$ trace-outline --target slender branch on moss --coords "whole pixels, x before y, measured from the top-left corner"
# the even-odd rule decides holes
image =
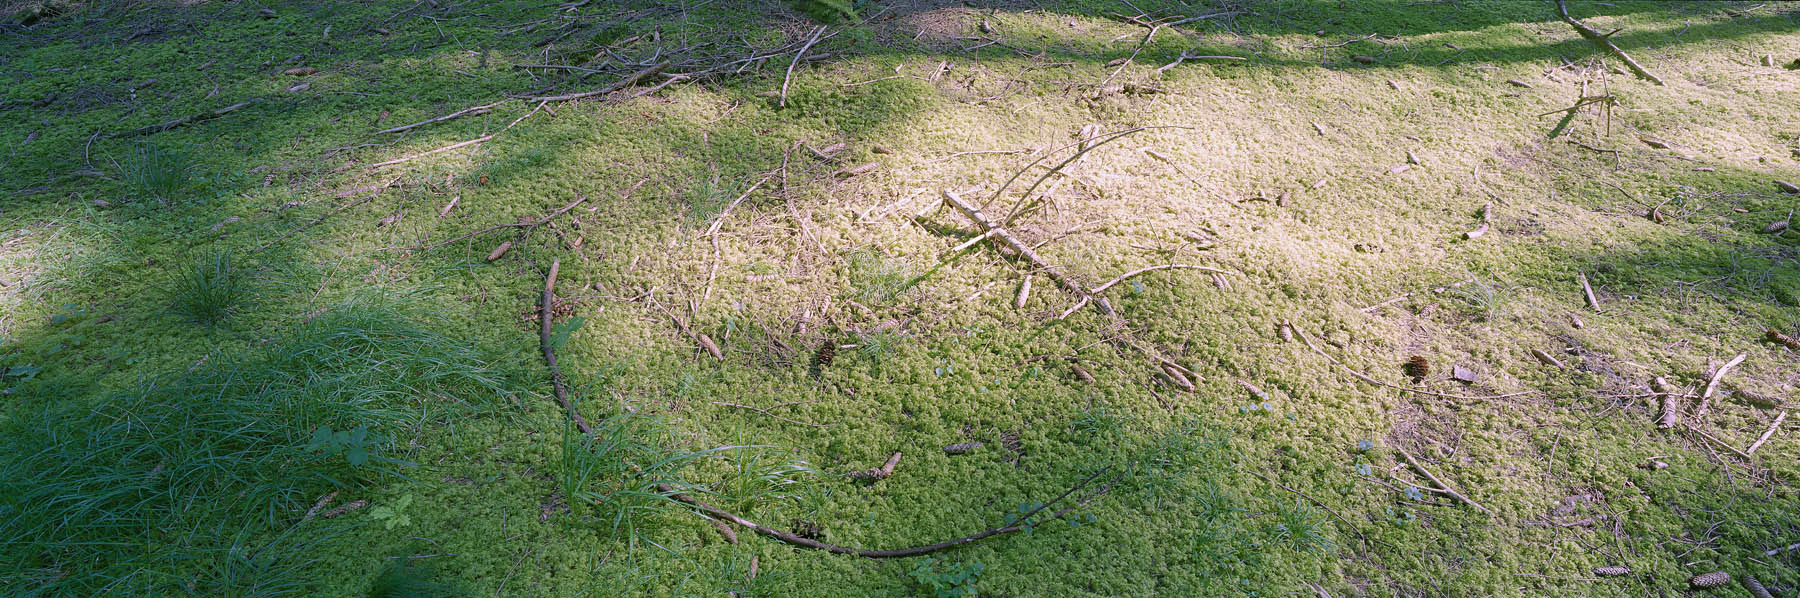
[[[569,400],[566,386],[558,368],[556,354],[551,340],[552,334],[552,307],[554,300],[554,288],[560,265],[560,260],[554,260],[547,275],[540,302],[540,343],[550,375],[555,399],[565,410],[576,426],[585,435],[592,435],[592,428],[575,409],[573,403]]]
[[[1403,449],[1395,447],[1396,451],[1400,453],[1411,466],[1437,485],[1445,493],[1462,501],[1491,516],[1497,516],[1494,512],[1457,491],[1426,468],[1417,460]]]
[[[1569,14],[1565,0],[1556,0],[1556,4],[1560,18],[1573,27],[1580,36],[1586,39],[1600,49],[1622,60],[1634,74],[1657,85],[1665,84],[1661,79],[1647,70],[1609,40],[1612,33],[1602,34],[1587,26]]]
[[[890,550],[871,550],[833,545],[764,526],[691,497],[666,484],[657,485],[657,489],[684,503],[692,506],[702,514],[716,519],[726,521],[794,546],[870,558],[899,558],[928,554],[976,542],[991,537],[1022,531],[1031,527],[1030,518],[1058,503],[1090,484],[1109,470],[1103,469],[1073,486],[1062,494],[1015,519],[1016,523],[989,529],[964,537],[928,545]],[[1049,519],[1055,520],[1109,492],[1124,473],[1117,474],[1102,488],[1051,515]]]

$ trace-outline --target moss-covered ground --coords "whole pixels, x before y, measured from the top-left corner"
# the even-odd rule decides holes
[[[1569,8],[1665,81],[1637,80],[1559,19],[1551,2],[1353,0],[941,2],[856,2],[858,20],[824,24],[777,1],[383,2],[15,2],[0,47],[0,595],[995,596],[1678,596],[1698,573],[1754,578],[1784,596],[1800,589],[1800,436],[1783,414],[1800,379],[1800,350],[1769,340],[1768,330],[1800,337],[1800,232],[1763,232],[1800,206],[1773,181],[1800,178],[1799,9],[1780,2],[1572,2]],[[924,558],[878,560],[800,549],[739,529],[736,541],[654,488],[660,481],[756,521],[840,545],[876,549],[928,544],[996,527],[1098,472],[1105,492],[1059,519]],[[1161,269],[1130,277],[1103,292],[1116,317],[1083,307],[1035,266],[992,239],[952,252],[981,231],[941,199],[948,189],[1000,216],[1028,203],[1009,229],[1048,263],[1090,287],[1139,268],[1180,263],[1226,270]],[[583,439],[554,402],[539,346],[538,299],[552,263],[558,263],[555,349],[578,409],[603,432]],[[1704,410],[1687,401],[1677,426],[1660,430],[1654,377],[1694,396],[1739,353]],[[615,93],[549,103],[525,98],[594,90],[662,61],[671,66]],[[1085,137],[1140,128],[1055,171]],[[492,103],[486,110],[389,134],[380,131]],[[852,480],[898,452],[891,478]],[[1157,358],[1192,372],[1190,391]],[[1469,501],[1441,491],[1403,453]]]

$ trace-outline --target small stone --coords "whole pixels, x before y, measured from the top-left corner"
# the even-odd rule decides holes
[[[1459,366],[1453,366],[1452,371],[1452,378],[1466,384],[1472,384],[1479,380],[1479,376],[1475,371]]]

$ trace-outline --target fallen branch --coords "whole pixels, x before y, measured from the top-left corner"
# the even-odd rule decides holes
[[[1771,341],[1781,344],[1795,351],[1800,351],[1800,339],[1783,334],[1773,329],[1766,329],[1766,338]]]
[[[1753,455],[1756,450],[1770,439],[1774,433],[1778,430],[1780,425],[1785,422],[1789,414],[1786,410],[1779,414],[1777,418],[1762,435],[1745,450],[1745,454],[1749,455]]]
[[[1578,20],[1569,15],[1566,5],[1566,0],[1556,0],[1556,5],[1561,19],[1572,26],[1580,36],[1586,39],[1602,50],[1613,55],[1623,61],[1634,74],[1657,85],[1665,85],[1661,79],[1648,71],[1622,50],[1610,41],[1610,36],[1618,31],[1602,34],[1590,28]]]
[[[1456,490],[1439,478],[1403,449],[1396,446],[1395,450],[1400,453],[1411,466],[1437,485],[1447,494],[1486,513],[1491,516],[1497,516],[1494,512],[1469,498]]]
[[[329,212],[309,222],[289,231],[253,250],[252,253],[261,252],[296,234],[320,223],[352,207],[365,203],[378,196],[378,192],[368,194],[354,201],[348,202]],[[377,191],[393,186],[401,179],[397,177],[381,187]]]
[[[897,558],[923,555],[976,542],[990,537],[1023,531],[1032,525],[1029,519],[1089,485],[1108,470],[1102,469],[1069,489],[1054,499],[1026,513],[1011,524],[1002,527],[992,528],[964,537],[924,546],[890,550],[869,550],[832,545],[761,525],[681,493],[668,484],[658,484],[657,489],[677,500],[692,506],[705,515],[732,523],[790,545],[869,558]],[[1050,516],[1053,521],[1108,492],[1123,474],[1113,477],[1106,486]]]
[[[150,126],[114,134],[108,135],[109,138],[129,137],[157,133],[194,123],[214,119],[252,104],[254,101],[247,101],[211,111],[200,113]]]
[[[1747,353],[1741,353],[1715,371],[1699,396],[1699,402],[1695,409],[1694,417],[1698,419],[1702,417],[1708,412],[1710,400],[1715,393],[1720,382],[1727,372],[1743,362],[1747,358]]]
[[[1374,385],[1423,395],[1466,400],[1491,400],[1531,394],[1538,391],[1524,391],[1494,395],[1477,396],[1442,393],[1388,383],[1380,381],[1355,370],[1325,352],[1313,343],[1310,337],[1300,329],[1290,323],[1287,327],[1314,351],[1352,376],[1364,382]]]
[[[552,342],[552,307],[554,299],[554,288],[561,260],[554,260],[549,270],[541,297],[540,308],[540,343],[548,369],[550,370],[554,396],[559,405],[563,407],[579,431],[584,435],[592,435],[592,429],[583,417],[576,411],[572,402],[568,399],[566,387],[558,367],[556,356]]]
[[[1091,294],[1086,287],[1060,270],[1044,261],[1038,254],[1003,228],[982,214],[980,210],[967,203],[955,191],[943,190],[945,201],[953,206],[981,228],[984,234],[988,234],[998,239],[1069,292],[1085,303]],[[1111,309],[1103,309],[1109,313]]]
[[[402,163],[443,152],[449,151],[491,140],[494,135],[490,134],[473,139],[456,143],[413,155],[373,164],[370,168],[379,168]]]
[[[1166,264],[1143,268],[1125,273],[1090,290],[1090,294],[1098,294],[1117,284],[1137,275],[1152,271],[1167,269],[1193,269],[1222,274],[1237,274],[1231,271],[1205,266],[1186,264]]]
[[[414,247],[413,251],[426,251],[438,248],[453,243],[473,238],[494,231],[509,228],[524,228],[528,229],[522,232],[521,237],[537,227],[542,225],[582,204],[587,199],[584,194],[572,202],[535,221],[496,225],[457,237],[446,241],[426,246]]]
[[[406,125],[386,129],[376,132],[376,134],[388,134],[401,132],[426,125],[450,120],[464,116],[485,114],[493,108],[512,100],[504,100],[480,106],[474,106],[449,114]]]
[[[828,425],[818,424],[795,420],[773,414],[767,410],[747,405],[725,402],[715,402],[711,404],[749,410],[757,412],[770,417],[791,423],[802,425],[822,428],[829,427]]]
[[[1683,395],[1673,392],[1672,388],[1665,378],[1658,376],[1651,380],[1652,390],[1661,397],[1661,408],[1658,419],[1658,429],[1665,429],[1672,428],[1678,423],[1681,410],[1681,400]]]
[[[809,39],[795,54],[794,58],[786,70],[778,102],[778,107],[785,107],[789,86],[794,69],[802,60],[808,50],[816,43],[827,28],[822,25],[817,28]]]
[[[1585,299],[1590,307],[1598,313],[1603,311],[1600,307],[1598,300],[1587,278],[1584,273],[1578,272],[1578,278],[1583,290]]]
[[[602,89],[554,96],[537,96],[527,97],[527,101],[542,102],[558,102],[608,94],[630,86],[669,67],[670,63],[665,61],[640,70],[626,76]]]

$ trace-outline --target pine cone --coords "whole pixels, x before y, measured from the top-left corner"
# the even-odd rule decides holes
[[[1405,373],[1412,378],[1415,383],[1420,382],[1429,375],[1430,367],[1428,360],[1422,356],[1415,355],[1410,358],[1404,366]]]
[[[829,367],[835,358],[837,348],[835,340],[827,339],[821,345],[813,357],[810,365],[812,372],[815,376],[825,367]]]
[[[1605,566],[1594,569],[1594,574],[1599,576],[1606,577],[1624,576],[1630,574],[1630,568],[1620,565],[1613,566]]]
[[[1772,595],[1759,581],[1752,577],[1746,577],[1741,579],[1741,584],[1756,598],[1772,598]]]
[[[964,454],[981,447],[984,444],[980,442],[968,442],[948,445],[943,449],[946,454],[953,455],[959,455]]]
[[[1697,589],[1709,589],[1721,587],[1728,583],[1731,579],[1730,575],[1721,571],[1715,571],[1694,576],[1690,580],[1690,585]]]

